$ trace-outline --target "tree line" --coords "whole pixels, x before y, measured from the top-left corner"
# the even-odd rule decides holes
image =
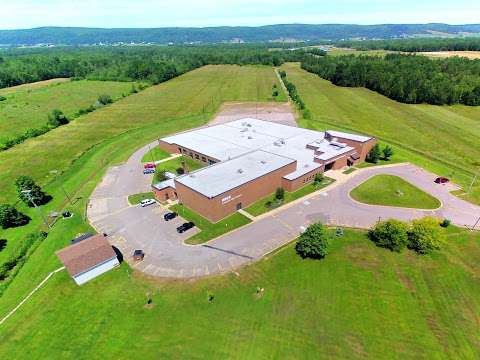
[[[480,38],[421,38],[417,39],[403,39],[381,40],[355,41],[345,41],[339,42],[335,45],[339,47],[353,48],[359,50],[387,50],[392,51],[415,52],[449,51],[480,51]]]
[[[411,104],[425,103],[438,105],[459,103],[474,106],[480,105],[480,60],[469,60],[465,58],[430,59],[424,56],[397,54],[389,54],[384,57],[370,56],[345,56],[333,57],[329,56],[321,57],[306,57],[302,62],[302,68],[332,82],[336,85],[350,87],[365,87],[398,101]]]
[[[98,47],[35,49],[14,49],[4,50],[0,55],[0,88],[9,87],[39,81],[62,77],[78,79],[108,80],[119,81],[145,81],[153,84],[157,84],[199,67],[213,64],[262,65],[279,66],[285,61],[300,61],[304,51],[288,51],[284,50],[272,51],[265,45],[212,45],[210,46],[156,46],[134,47]]]

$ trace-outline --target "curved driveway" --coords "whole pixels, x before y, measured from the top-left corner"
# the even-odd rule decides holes
[[[134,153],[126,163],[109,169],[102,181],[92,194],[87,212],[91,224],[100,232],[106,232],[109,236],[110,242],[122,252],[126,260],[135,268],[153,276],[182,278],[197,277],[226,272],[261,258],[266,254],[293,240],[311,223],[318,221],[331,225],[364,228],[372,226],[378,219],[395,218],[407,220],[429,215],[450,219],[455,224],[461,226],[472,226],[480,215],[480,207],[469,203],[451,195],[450,191],[456,188],[452,185],[436,185],[433,181],[436,176],[410,164],[402,164],[358,170],[347,176],[340,173],[332,174],[338,176],[337,182],[322,190],[259,217],[255,221],[244,227],[201,245],[185,245],[182,240],[192,235],[192,230],[180,236],[174,230],[182,220],[177,218],[172,222],[164,222],[162,216],[165,211],[159,204],[144,208],[129,205],[127,200],[128,194],[150,191],[151,175],[142,175],[141,156],[150,149],[148,145]],[[399,176],[441,200],[443,206],[437,210],[422,210],[366,205],[354,201],[348,195],[352,189],[370,177],[377,174],[390,174]],[[130,258],[134,249],[142,249],[146,252],[145,260],[139,263],[132,263]]]

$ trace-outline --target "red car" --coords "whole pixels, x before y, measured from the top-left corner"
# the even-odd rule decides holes
[[[144,166],[145,169],[149,169],[154,168],[156,167],[155,163],[145,163]]]
[[[438,184],[445,184],[449,182],[449,179],[445,177],[437,177],[434,182]]]

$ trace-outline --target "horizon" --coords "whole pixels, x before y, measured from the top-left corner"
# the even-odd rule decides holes
[[[199,28],[224,26],[231,27],[244,26],[253,27],[283,24],[307,24],[311,25],[338,24],[372,25],[389,24],[421,24],[438,23],[454,25],[473,24],[479,23],[477,15],[480,11],[480,3],[474,4],[468,0],[460,0],[453,4],[439,4],[434,0],[427,0],[420,3],[413,0],[406,0],[400,4],[394,1],[365,0],[361,2],[350,0],[340,0],[335,3],[324,3],[312,0],[303,0],[296,3],[286,0],[230,0],[227,5],[221,0],[206,0],[200,3],[193,0],[180,0],[174,5],[166,4],[156,0],[139,0],[134,2],[126,0],[106,0],[101,3],[90,0],[80,2],[64,0],[18,0],[14,3],[4,4],[0,16],[0,29],[5,30],[31,29],[41,27],[74,27],[115,29],[120,28],[143,28],[195,27]]]

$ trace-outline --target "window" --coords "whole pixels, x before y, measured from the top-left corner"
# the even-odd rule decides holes
[[[193,158],[193,153],[191,152],[189,152],[189,156]]]
[[[206,160],[207,162],[206,157],[202,156],[202,158],[201,158],[203,162],[206,162]]]
[[[179,152],[181,153],[182,151],[181,147],[178,147]]]
[[[201,157],[197,154],[195,154],[195,158],[198,159]]]
[[[211,166],[212,165],[216,163],[216,162],[210,159],[209,158],[208,162]]]

